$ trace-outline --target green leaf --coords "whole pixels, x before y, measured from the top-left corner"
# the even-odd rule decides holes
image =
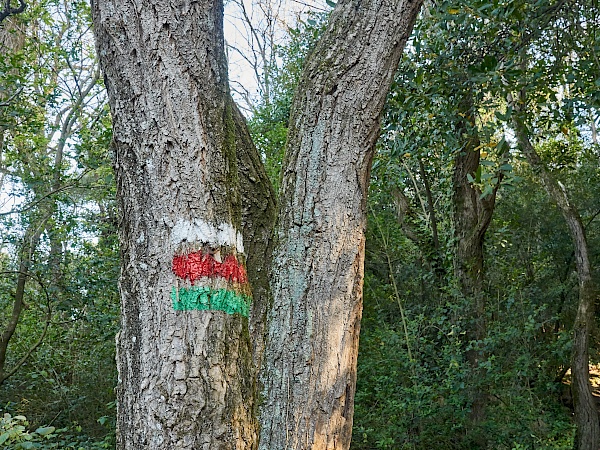
[[[488,196],[492,194],[493,193],[493,189],[492,186],[488,185],[489,186],[486,186],[482,194],[481,193],[480,199],[483,199]]]
[[[40,435],[43,436],[45,436],[54,432],[56,428],[52,426],[48,426],[50,427],[41,427],[37,429],[36,430],[35,432]]]
[[[488,54],[484,58],[481,64],[481,69],[483,72],[490,71],[496,68],[498,62],[496,57],[492,55]]]
[[[10,436],[10,433],[8,432],[6,432],[0,435],[0,444],[1,444],[7,441]]]
[[[505,114],[501,114],[499,111],[495,111],[495,116],[500,120],[504,121],[508,121],[512,115],[512,107],[508,107],[506,112]]]
[[[335,8],[336,4],[337,3],[331,0],[326,0],[327,5],[333,8]]]
[[[482,169],[481,165],[477,168],[475,176],[476,182],[481,182],[481,179]]]

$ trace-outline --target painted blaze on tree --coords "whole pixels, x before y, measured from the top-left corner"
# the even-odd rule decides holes
[[[221,311],[231,314],[240,314],[245,317],[249,315],[251,296],[247,273],[243,263],[244,252],[242,235],[229,224],[222,224],[215,228],[202,220],[198,219],[192,222],[181,220],[175,225],[172,234],[174,241],[179,247],[172,259],[172,270],[176,277],[171,296],[174,310],[210,310]]]

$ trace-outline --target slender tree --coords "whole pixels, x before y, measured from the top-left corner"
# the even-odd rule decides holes
[[[71,164],[74,160],[73,147],[69,141],[81,142],[81,135],[88,131],[86,126],[99,120],[105,103],[99,85],[100,72],[96,63],[81,40],[72,36],[82,32],[85,8],[74,8],[81,14],[78,18],[62,19],[61,13],[73,13],[73,4],[66,2],[62,4],[48,4],[48,13],[58,17],[53,27],[46,25],[42,19],[23,16],[10,18],[0,29],[0,64],[3,74],[0,85],[0,188],[5,199],[23,195],[23,203],[0,214],[4,243],[12,241],[16,252],[13,271],[3,270],[2,277],[11,276],[15,278],[9,318],[0,328],[0,385],[27,363],[43,342],[51,323],[54,308],[58,302],[57,293],[62,290],[63,243],[59,229],[65,225],[63,218],[65,203],[73,203],[73,197],[65,201],[64,192],[74,196],[73,188],[87,188],[89,179],[84,180],[85,175],[93,175],[93,170],[73,170]],[[44,303],[38,336],[29,348],[21,353],[12,350],[19,332],[18,327],[30,305],[31,285],[43,291]],[[50,241],[48,259],[52,275],[47,279],[40,275],[40,266],[45,258],[44,251],[46,240]],[[20,195],[14,185],[23,190]],[[39,5],[31,3],[35,7],[39,13]],[[14,227],[15,222],[20,223],[20,227]]]
[[[564,185],[554,177],[540,157],[532,142],[524,119],[526,112],[524,90],[518,104],[513,103],[516,112],[513,116],[513,124],[521,151],[534,172],[539,178],[548,195],[557,206],[567,224],[573,245],[579,288],[579,299],[575,321],[573,326],[574,332],[571,365],[573,380],[572,387],[577,428],[575,443],[575,450],[596,450],[600,444],[600,426],[597,408],[591,388],[589,366],[590,362],[589,349],[594,317],[595,303],[598,297],[598,289],[593,279],[588,246],[584,227],[579,213]]]

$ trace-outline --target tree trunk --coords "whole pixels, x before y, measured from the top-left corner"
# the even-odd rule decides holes
[[[557,204],[569,228],[575,251],[576,266],[579,282],[579,302],[574,327],[572,362],[572,386],[575,410],[575,419],[577,428],[575,448],[579,450],[597,450],[600,446],[600,429],[599,418],[589,379],[589,341],[594,315],[594,307],[598,292],[593,280],[585,232],[581,219],[577,210],[571,202],[564,186],[551,175],[538,155],[529,138],[529,134],[523,120],[517,115],[513,115],[513,121],[518,141],[525,156],[532,169],[539,177],[550,198]],[[522,108],[518,113],[525,114]],[[518,107],[523,108],[524,102]]]
[[[263,402],[260,406],[261,437],[259,449],[347,449],[350,445],[356,375],[356,361],[362,304],[362,295],[366,193],[375,141],[379,135],[379,119],[385,98],[420,5],[420,0],[340,0],[332,14],[327,30],[308,60],[293,103],[280,199],[280,214],[276,231],[272,281],[273,305],[268,315],[268,331],[261,382]]]
[[[7,352],[9,343],[15,332],[25,305],[25,292],[28,279],[30,276],[30,270],[37,247],[46,222],[48,218],[47,216],[38,220],[32,219],[24,235],[19,251],[19,263],[17,275],[17,281],[15,289],[12,312],[9,320],[0,337],[0,385],[13,374],[25,362],[27,358],[21,360],[10,370],[6,370],[6,364]]]
[[[261,364],[264,346],[261,449],[347,449],[350,443],[356,370],[356,357],[361,309],[366,194],[370,164],[384,100],[421,2],[389,0],[340,0],[326,35],[310,59],[294,104],[278,226],[273,243],[274,195],[240,115],[229,96],[223,50],[222,3],[205,0],[175,6],[154,0],[139,8],[133,1],[97,0],[92,4],[97,44],[106,80],[113,117],[115,166],[121,213],[122,274],[120,283],[122,314],[118,351],[118,449],[247,449],[256,446],[254,363]],[[221,280],[229,256],[238,263],[234,279]],[[213,292],[216,288],[242,299],[233,305],[220,300]],[[196,261],[208,258],[219,273],[204,273]],[[253,307],[248,320],[249,279],[252,283]],[[243,266],[247,254],[248,278]],[[207,299],[196,293],[210,291]],[[274,263],[269,268],[274,243]]]
[[[471,303],[470,322],[466,333],[467,345],[474,347],[467,351],[466,356],[471,367],[471,385],[474,385],[471,394],[471,404],[470,423],[475,426],[484,420],[487,400],[487,395],[481,387],[477,386],[481,379],[479,364],[486,357],[477,343],[482,341],[486,335],[486,304],[483,292],[484,260],[484,239],[492,218],[499,181],[491,194],[482,199],[482,191],[468,179],[469,174],[474,180],[480,164],[479,140],[474,115],[474,107],[470,98],[471,93],[466,93],[458,111],[462,113],[457,129],[457,140],[463,144],[455,158],[453,178],[454,232],[456,241],[455,254],[455,273],[462,295]],[[485,445],[485,438],[481,435],[480,444]]]
[[[265,336],[266,314],[271,302],[269,279],[271,266],[273,241],[272,236],[276,213],[275,194],[259,154],[252,140],[244,118],[239,110],[232,101],[236,131],[236,145],[242,203],[242,232],[247,254],[248,277],[251,282],[253,300],[250,318],[250,333],[252,337],[253,355],[256,371],[261,367]]]
[[[229,96],[222,26],[222,1],[164,2],[157,0],[147,2],[96,0],[92,4],[97,46],[105,76],[113,118],[115,167],[121,215],[120,233],[122,257],[120,287],[122,312],[117,361],[119,371],[117,439],[119,449],[250,449],[256,446],[255,387],[248,317],[250,292],[246,276],[236,148],[236,114]]]
[[[37,248],[42,229],[38,228],[40,224],[32,214],[31,221],[24,234],[19,250],[19,263],[14,297],[10,319],[2,331],[0,338],[0,385],[8,378],[10,372],[5,367],[9,342],[15,332],[25,304],[24,300],[26,284],[28,280],[30,267]],[[4,18],[0,11],[0,52],[7,54],[20,51],[24,47],[25,35],[11,19],[1,23]],[[0,169],[3,173],[0,177],[0,189],[5,175],[8,172],[4,166],[5,126],[0,116]],[[6,85],[3,82],[0,86],[0,104],[10,100],[14,86]],[[3,5],[4,12],[10,9],[10,5]],[[17,75],[18,70],[12,69],[12,75]]]

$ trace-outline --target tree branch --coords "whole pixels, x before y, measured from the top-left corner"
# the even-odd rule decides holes
[[[34,277],[42,289],[46,298],[46,306],[47,312],[43,330],[40,336],[33,346],[29,348],[25,355],[18,361],[8,373],[0,373],[0,385],[19,370],[20,367],[24,365],[33,353],[42,343],[47,333],[47,331],[51,322],[52,311],[51,306],[51,300],[48,292],[45,286],[38,277]],[[17,271],[3,271],[5,272],[0,272],[0,274],[11,274],[16,273],[21,274],[27,277],[33,277],[33,275],[29,273],[25,273]]]
[[[25,11],[27,5],[24,0],[19,0],[19,7],[11,7],[11,0],[5,0],[3,9],[0,12],[0,24],[7,18],[12,15],[20,14]]]

